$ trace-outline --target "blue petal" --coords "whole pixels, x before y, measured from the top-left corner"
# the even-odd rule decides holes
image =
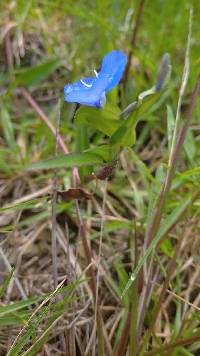
[[[65,101],[70,102],[76,102],[83,105],[98,107],[102,107],[105,102],[105,88],[106,84],[104,80],[99,80],[99,79],[95,77],[96,78],[85,78],[73,84],[69,84],[64,87],[64,89]]]
[[[108,79],[106,80],[108,80],[106,88],[106,92],[114,88],[119,82],[123,74],[126,64],[127,60],[126,56],[123,52],[116,50],[114,50],[106,55],[103,59],[102,67],[99,73],[99,78],[103,77]]]
[[[83,105],[99,107],[103,106],[105,102],[105,93],[115,87],[119,82],[122,76],[126,63],[126,56],[122,52],[115,50],[106,55],[103,60],[102,67],[97,77],[91,78],[85,78],[80,80],[73,84],[67,84],[64,88],[65,101],[70,102],[75,102],[79,103]]]

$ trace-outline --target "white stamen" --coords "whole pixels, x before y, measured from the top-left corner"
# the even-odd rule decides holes
[[[83,85],[89,88],[92,87],[92,84],[87,84],[82,80],[80,80]]]
[[[94,69],[95,76],[98,78],[98,74],[96,70]]]

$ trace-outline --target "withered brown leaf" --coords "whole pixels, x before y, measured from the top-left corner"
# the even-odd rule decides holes
[[[92,195],[93,194],[89,193],[83,189],[79,188],[70,188],[70,189],[63,191],[58,191],[58,196],[60,196],[63,201],[68,201],[74,199],[81,200],[79,199],[84,199],[88,200],[91,199]]]

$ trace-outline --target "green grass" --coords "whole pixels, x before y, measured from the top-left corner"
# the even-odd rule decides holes
[[[176,112],[183,71],[188,32],[189,12],[193,7],[192,33],[190,53],[190,72],[181,107],[179,133],[185,122],[195,83],[200,72],[199,29],[200,1],[185,0],[175,1],[146,0],[139,25],[126,87],[120,86],[120,96],[117,88],[108,94],[105,108],[100,110],[80,107],[74,116],[75,105],[63,103],[63,87],[68,83],[92,74],[94,68],[99,69],[103,55],[116,48],[128,54],[131,49],[130,43],[140,0],[131,1],[125,0],[111,1],[19,0],[15,1],[0,1],[0,116],[0,234],[0,355],[37,355],[41,352],[53,354],[59,350],[71,355],[91,355],[140,356],[144,355],[197,356],[200,350],[199,301],[199,251],[200,160],[199,149],[200,100],[196,100],[187,134],[172,168],[168,164],[174,130]],[[57,223],[57,268],[59,288],[54,290],[51,244],[52,238],[51,194],[55,186],[55,169],[57,169],[59,191],[71,189],[77,174],[74,167],[78,167],[81,179],[80,188],[92,194],[90,200],[62,201],[59,195],[56,207]],[[152,90],[125,120],[120,115],[130,103],[137,101],[140,94],[154,86],[159,62],[164,53],[170,53],[172,70],[167,86],[157,94]],[[56,139],[34,106],[35,101],[55,128],[60,114],[61,121],[59,130],[63,144],[55,158]],[[109,176],[108,165],[116,165],[115,175],[108,179],[106,197],[104,190],[106,182],[94,177]],[[32,102],[23,94],[22,87],[32,96]],[[171,169],[166,191],[163,184]],[[98,301],[96,297],[97,274],[99,278]],[[99,266],[99,251],[100,237],[102,241]],[[67,148],[71,154],[63,156]],[[62,105],[58,108],[59,98]]]

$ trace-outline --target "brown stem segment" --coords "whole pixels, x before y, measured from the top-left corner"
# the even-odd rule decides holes
[[[126,346],[128,339],[130,329],[131,319],[131,313],[130,311],[126,322],[126,323],[122,332],[120,340],[117,346],[116,350],[114,354],[114,356],[120,356],[124,355],[126,350]]]

